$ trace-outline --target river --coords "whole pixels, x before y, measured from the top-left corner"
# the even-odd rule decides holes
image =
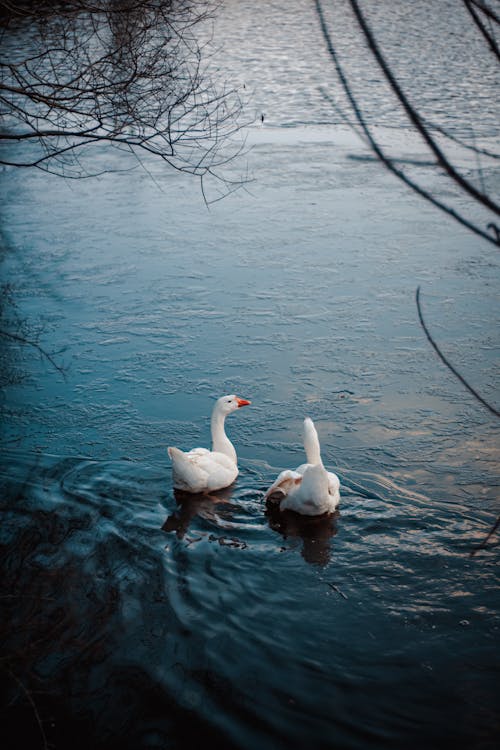
[[[498,250],[422,199],[385,170],[345,122],[346,104],[324,45],[313,3],[225,1],[213,22],[213,74],[242,88],[248,118],[245,154],[229,168],[251,176],[246,186],[207,207],[197,181],[149,160],[146,169],[112,172],[91,180],[69,181],[30,169],[2,172],[3,280],[11,282],[17,312],[64,371],[64,376],[31,346],[8,348],[13,381],[2,389],[2,663],[4,671],[3,727],[18,739],[10,746],[139,750],[195,747],[203,743],[239,750],[374,749],[494,748],[498,740],[498,534],[474,554],[498,515],[498,423],[438,359],[419,324],[414,295],[419,285],[425,319],[448,357],[489,403],[498,403]],[[498,137],[497,75],[466,11],[453,2],[366,3],[367,14],[402,82],[430,119],[459,137],[493,150]],[[384,91],[343,3],[330,4],[324,9],[350,75],[382,142],[409,161],[420,180],[480,224],[485,212],[441,174],[425,169],[426,153]],[[253,403],[227,418],[227,431],[237,450],[240,473],[233,487],[212,497],[183,497],[173,490],[167,446],[209,446],[209,417],[216,397],[231,392]],[[341,478],[341,503],[335,517],[312,519],[268,514],[262,496],[279,471],[303,463],[302,422],[306,415],[317,424],[324,464]],[[494,186],[499,168],[454,144],[449,151],[471,179]],[[95,164],[109,157],[96,149]]]

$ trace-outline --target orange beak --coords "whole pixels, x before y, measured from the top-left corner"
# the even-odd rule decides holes
[[[238,404],[238,407],[240,407],[251,404],[251,401],[244,399],[238,398],[237,396],[236,400]]]

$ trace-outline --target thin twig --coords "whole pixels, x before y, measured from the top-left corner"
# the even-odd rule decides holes
[[[481,396],[477,392],[445,357],[432,337],[428,329],[424,320],[420,302],[420,285],[416,291],[416,302],[420,323],[425,333],[427,338],[442,361],[478,401],[483,404],[486,408],[496,416],[500,418],[500,411],[491,405]]]
[[[47,359],[58,372],[66,379],[66,373],[62,366],[58,365],[52,356],[42,347],[36,342],[19,335],[8,332],[4,330],[0,329],[0,335],[23,344],[28,345],[37,349],[41,355]]]
[[[463,384],[471,393],[471,394],[492,412],[495,416],[500,416],[500,412],[483,399],[469,384],[463,377],[445,357],[435,342],[427,328],[423,316],[420,303],[420,287],[417,287],[416,294],[416,303],[420,322],[425,333],[429,341],[442,361]],[[500,524],[500,515],[497,520],[481,543],[471,551],[470,556],[473,556],[479,550],[485,547],[488,541]]]
[[[489,47],[500,61],[500,51],[493,34],[490,34],[481,20],[481,19],[474,8],[474,3],[469,0],[463,0],[465,6],[469,12],[478,28],[487,42]],[[479,5],[477,6],[484,11],[484,8]]]
[[[484,539],[481,543],[471,550],[470,555],[472,557],[479,551],[484,548],[495,531],[496,531],[500,524],[500,515]]]
[[[342,592],[338,586],[331,582],[327,582],[330,587],[339,594],[345,599],[348,599],[347,595]]]
[[[30,693],[26,687],[20,679],[9,669],[8,672],[12,678],[22,690],[29,702],[33,710],[42,738],[43,746],[44,750],[48,750],[49,745],[48,744],[46,735],[43,726],[42,720],[39,713],[36,705]]]

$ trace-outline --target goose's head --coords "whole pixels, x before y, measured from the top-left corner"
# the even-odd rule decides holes
[[[233,394],[220,397],[216,402],[215,409],[221,413],[225,415],[229,414],[234,411],[243,406],[251,404],[250,400],[243,399]]]

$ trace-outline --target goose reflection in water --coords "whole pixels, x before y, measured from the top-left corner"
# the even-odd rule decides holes
[[[337,532],[336,521],[340,512],[311,517],[304,516],[290,510],[280,511],[276,506],[267,506],[265,514],[270,528],[282,535],[285,540],[296,538],[302,541],[301,554],[305,561],[313,565],[326,566],[331,558],[331,539]],[[174,532],[179,539],[184,538],[193,520],[197,518],[205,519],[212,525],[220,527],[222,519],[231,520],[239,506],[232,502],[233,485],[217,492],[196,494],[174,489],[174,495],[177,505],[175,509],[166,519],[162,527],[165,532]],[[247,546],[240,542],[231,546]]]
[[[211,493],[200,493],[196,494],[174,489],[174,496],[178,507],[168,516],[162,527],[165,532],[175,531],[177,538],[183,538],[186,533],[193,518],[200,517],[216,524],[218,518],[232,515],[232,511],[235,507],[231,501],[233,486]]]
[[[280,533],[285,540],[293,538],[303,539],[301,554],[305,561],[313,565],[325,566],[331,561],[331,541],[338,531],[336,521],[339,515],[338,511],[333,514],[326,513],[320,516],[308,517],[289,510],[281,511],[276,507],[268,506],[265,512],[270,528]]]

